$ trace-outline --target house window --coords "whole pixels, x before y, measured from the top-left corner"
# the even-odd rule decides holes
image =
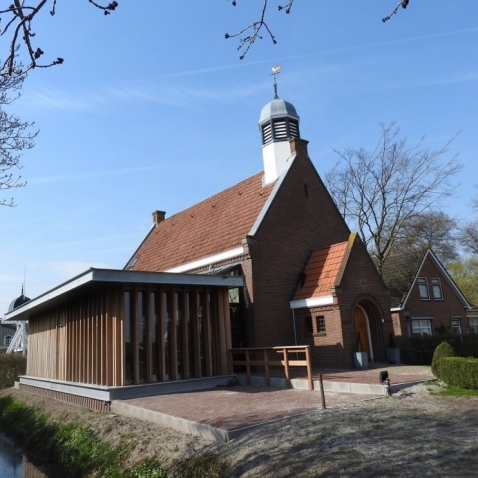
[[[309,316],[304,318],[305,324],[305,335],[312,335],[313,333],[313,326],[312,317]]]
[[[9,346],[12,340],[12,336],[8,335],[4,337],[4,344],[5,346]]]
[[[412,329],[413,335],[421,335],[419,336],[427,335],[431,335],[432,333],[431,322],[429,319],[412,319]]]
[[[461,330],[460,321],[461,317],[452,317],[451,320],[451,324],[452,332],[456,334],[461,335]]]
[[[420,297],[423,300],[429,300],[430,298],[428,286],[427,278],[423,277],[419,277],[418,280],[419,289]]]
[[[317,332],[320,333],[326,333],[325,320],[324,316],[318,316],[317,318],[316,316]]]
[[[433,293],[434,299],[439,300],[443,300],[443,294],[440,279],[438,278],[432,278],[431,280]]]
[[[471,331],[474,331],[474,333],[478,333],[478,316],[472,316],[474,317],[469,317],[469,323]]]

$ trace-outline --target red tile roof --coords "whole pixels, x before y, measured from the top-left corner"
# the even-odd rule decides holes
[[[334,285],[337,278],[343,262],[346,255],[347,247],[350,241],[346,241],[312,252],[305,270],[305,283],[295,294],[294,300],[298,300],[324,296],[331,295],[330,287]]]
[[[248,234],[270,194],[275,183],[262,187],[262,179],[263,173],[261,172],[197,204],[162,221],[149,235],[136,253],[138,259],[131,270],[162,271],[240,246],[243,237]]]

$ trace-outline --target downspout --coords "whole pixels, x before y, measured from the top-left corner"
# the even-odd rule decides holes
[[[294,341],[296,347],[298,345],[297,340],[297,335],[296,324],[295,313],[294,309],[291,309],[292,313],[293,325],[294,337]]]

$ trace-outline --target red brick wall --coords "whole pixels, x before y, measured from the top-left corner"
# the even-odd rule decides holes
[[[342,327],[340,310],[338,305],[320,307],[295,309],[298,341],[300,345],[311,345],[312,362],[315,366],[328,368],[331,367],[343,368],[349,365],[345,360],[343,345]],[[318,333],[314,328],[314,333],[310,335],[307,333],[305,325],[305,317],[311,317],[315,319],[319,316],[323,316],[325,320],[325,333]],[[314,319],[314,327],[316,321]]]
[[[289,305],[290,296],[298,275],[302,268],[310,250],[319,249],[334,243],[345,241],[349,238],[349,230],[317,173],[309,158],[304,154],[298,154],[268,212],[255,236],[256,244],[251,244],[249,249],[252,261],[254,309],[254,326],[255,346],[289,345],[294,343],[291,311]]]
[[[410,317],[433,317],[433,324],[435,328],[440,326],[451,327],[450,317],[455,316],[461,317],[461,322],[462,333],[468,333],[469,326],[464,307],[454,291],[448,284],[443,277],[439,268],[435,264],[434,262],[428,255],[418,275],[420,277],[426,277],[428,282],[430,300],[422,300],[420,297],[418,283],[414,284],[407,301],[404,307],[410,310]],[[440,278],[443,295],[444,300],[438,300],[434,299],[431,285],[431,278]]]
[[[385,349],[388,343],[389,336],[393,329],[390,311],[390,295],[376,269],[363,243],[357,238],[351,252],[340,286],[341,294],[338,298],[342,316],[344,343],[344,351],[346,360],[352,363],[353,355],[356,350],[357,334],[354,319],[354,310],[357,305],[361,305],[367,314],[369,321],[374,357],[375,361],[386,361]]]

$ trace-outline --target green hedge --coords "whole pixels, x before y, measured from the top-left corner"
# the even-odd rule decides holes
[[[440,360],[440,379],[446,384],[450,386],[454,386],[466,389],[478,389],[478,359],[455,357],[445,357]]]
[[[0,354],[0,389],[12,387],[20,375],[25,375],[26,371],[26,356],[20,354],[14,353],[9,354]]]
[[[434,352],[432,361],[431,366],[431,371],[436,377],[440,378],[440,371],[441,359],[447,357],[455,357],[456,355],[454,349],[448,342],[443,342],[437,346]]]
[[[456,356],[465,357],[478,357],[478,334],[467,334],[462,336],[455,334],[449,334],[445,335],[421,336],[414,336],[409,339],[401,340],[399,346],[404,352],[404,357],[405,363],[411,364],[415,364],[414,358],[415,354],[421,360],[417,363],[430,365],[434,351],[440,343],[445,342],[449,343],[455,351]]]

